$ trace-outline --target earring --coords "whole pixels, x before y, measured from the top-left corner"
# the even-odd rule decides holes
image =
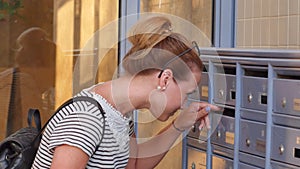
[[[161,90],[161,86],[157,86],[157,90]]]
[[[162,89],[162,91],[166,90],[166,86],[163,86]]]

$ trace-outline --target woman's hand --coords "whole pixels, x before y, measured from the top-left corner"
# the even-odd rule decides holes
[[[199,128],[201,128],[205,126],[208,128],[210,128],[210,122],[208,117],[208,113],[211,111],[218,111],[221,109],[220,108],[211,104],[204,102],[192,102],[189,106],[188,108],[182,110],[178,117],[177,118],[174,122],[174,125],[178,128],[182,130],[186,130],[191,128],[194,124],[196,122],[200,120],[201,123],[200,124]]]

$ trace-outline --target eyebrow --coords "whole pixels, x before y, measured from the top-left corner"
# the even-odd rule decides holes
[[[194,41],[192,41],[192,43],[194,46],[184,51],[178,55],[171,59],[163,66],[161,71],[160,72],[158,76],[158,78],[160,78],[163,72],[170,63],[176,60],[182,56],[186,54],[195,48],[196,48],[197,51],[199,56],[200,56],[200,50],[198,44]]]

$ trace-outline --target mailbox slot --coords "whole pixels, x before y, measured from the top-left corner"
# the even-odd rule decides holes
[[[300,158],[300,148],[294,148],[294,157],[296,158]]]

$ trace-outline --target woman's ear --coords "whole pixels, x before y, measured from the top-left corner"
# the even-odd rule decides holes
[[[159,85],[162,89],[166,89],[168,85],[173,79],[173,73],[171,69],[165,69],[162,74],[159,80]]]

